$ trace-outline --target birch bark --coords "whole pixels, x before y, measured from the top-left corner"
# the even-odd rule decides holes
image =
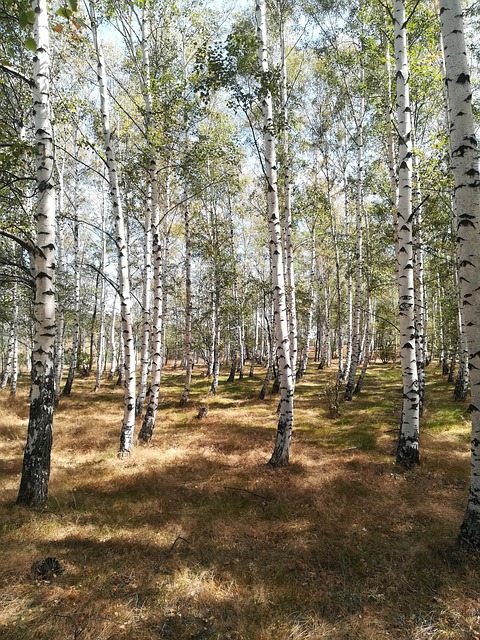
[[[106,292],[105,279],[103,275],[105,271],[106,261],[106,223],[105,208],[103,204],[102,208],[101,229],[101,251],[100,270],[101,274],[99,298],[100,298],[99,323],[97,342],[97,361],[96,378],[94,391],[98,391],[100,387],[105,364],[105,302]]]
[[[285,277],[285,268],[283,257],[281,225],[279,213],[276,155],[276,144],[274,134],[272,95],[265,81],[269,71],[267,49],[266,0],[256,0],[256,19],[258,43],[258,58],[262,73],[262,93],[264,159],[267,188],[268,218],[274,306],[274,320],[277,356],[280,376],[281,394],[276,440],[273,453],[268,464],[275,466],[288,464],[293,425],[294,411],[293,399],[294,395],[294,373],[292,369],[290,350],[290,335],[287,312]]]
[[[191,245],[190,222],[190,213],[186,205],[184,216],[185,238],[185,331],[185,364],[186,366],[184,388],[180,400],[180,407],[185,406],[188,401],[190,391],[193,367],[192,340],[192,298],[191,265]]]
[[[70,395],[77,366],[77,361],[79,348],[80,332],[80,275],[79,252],[79,228],[76,192],[74,198],[74,205],[75,209],[74,213],[73,232],[74,244],[73,249],[74,257],[73,255],[74,280],[75,284],[74,289],[74,323],[69,368],[66,381],[62,393],[65,395]],[[76,179],[76,184],[79,182]]]
[[[448,92],[450,116],[451,165],[455,180],[455,193],[457,216],[457,234],[460,284],[469,354],[471,386],[471,399],[470,410],[472,418],[471,462],[471,478],[469,498],[459,537],[460,541],[473,550],[480,551],[480,289],[479,285],[480,263],[480,178],[479,157],[472,108],[472,93],[466,51],[461,4],[458,0],[440,0],[440,17],[445,56],[446,74],[445,81]]]
[[[26,445],[24,452],[21,482],[16,504],[39,507],[47,502],[50,465],[55,387],[54,356],[56,327],[55,320],[55,193],[53,181],[54,153],[52,127],[50,116],[50,51],[47,0],[33,0],[31,4],[34,15],[34,37],[36,45],[33,61],[33,104],[36,148],[36,171],[37,197],[35,214],[36,242],[33,264],[35,283],[34,320],[34,344],[32,358],[32,371],[29,420]]]
[[[409,71],[408,62],[405,0],[394,0],[394,40],[396,71],[396,90],[398,131],[399,137],[398,164],[398,248],[397,257],[399,302],[400,352],[402,372],[403,396],[402,415],[397,450],[397,462],[408,468],[419,463],[419,387],[415,347],[414,286],[412,216],[412,158],[411,117],[409,93]]]
[[[108,171],[112,207],[115,223],[116,241],[119,258],[119,278],[122,332],[124,352],[124,387],[125,391],[124,402],[124,411],[120,437],[120,455],[125,456],[129,455],[133,446],[133,440],[135,421],[135,354],[133,334],[128,253],[125,224],[120,195],[118,171],[112,131],[110,125],[107,82],[103,51],[99,40],[94,5],[90,2],[89,9],[93,41],[97,62],[97,77],[100,95],[100,103],[105,152]]]

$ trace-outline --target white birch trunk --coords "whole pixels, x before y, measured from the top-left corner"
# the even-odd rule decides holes
[[[409,91],[409,69],[408,65],[406,19],[405,0],[394,0],[394,39],[396,70],[397,125],[399,137],[398,172],[399,195],[398,200],[398,250],[397,254],[398,276],[400,337],[400,351],[402,372],[403,398],[402,414],[397,451],[397,462],[408,468],[419,463],[419,387],[415,346],[414,289],[412,214],[412,137]]]
[[[124,403],[124,411],[120,437],[120,456],[127,456],[132,451],[135,422],[135,396],[136,392],[135,377],[135,354],[133,334],[128,255],[128,248],[125,225],[120,195],[118,171],[110,122],[106,73],[103,53],[98,36],[94,5],[90,3],[90,15],[93,41],[97,59],[97,77],[100,95],[100,103],[106,160],[108,171],[112,207],[115,223],[116,241],[119,258],[119,273],[121,316],[124,356],[124,386],[125,390]]]
[[[212,395],[216,395],[217,391],[220,371],[220,341],[221,337],[220,314],[220,286],[219,282],[216,282],[215,287],[215,292],[213,302],[213,315],[212,319],[213,323],[213,351],[212,374],[212,380],[209,393]]]
[[[185,406],[188,401],[190,391],[193,366],[192,346],[191,342],[192,338],[192,317],[191,264],[191,246],[190,223],[190,216],[187,205],[184,214],[185,236],[185,295],[186,293],[185,303],[185,368],[186,366],[184,388],[180,400],[180,407]]]
[[[18,354],[18,347],[19,343],[17,334],[18,314],[19,309],[17,295],[17,283],[13,284],[14,289],[13,293],[14,299],[14,306],[12,319],[12,323],[14,327],[13,342],[12,359],[10,381],[10,396],[16,396],[19,369]]]
[[[77,366],[77,358],[79,349],[80,331],[80,275],[79,252],[79,228],[77,206],[75,192],[75,202],[74,225],[73,229],[74,243],[73,252],[74,250],[74,280],[75,284],[74,289],[74,322],[72,342],[68,374],[62,393],[65,395],[70,395]]]
[[[290,334],[287,313],[285,270],[283,260],[282,237],[279,212],[275,138],[274,131],[272,97],[268,87],[262,86],[262,92],[264,158],[267,186],[268,220],[274,303],[274,320],[277,356],[280,376],[281,396],[279,408],[279,418],[275,445],[269,464],[276,466],[287,464],[289,459],[289,452],[293,427],[294,371],[293,373],[290,351]],[[265,0],[256,0],[256,19],[258,43],[258,57],[263,79],[268,73],[266,11]]]
[[[315,222],[310,231],[311,238],[310,255],[310,276],[309,299],[309,303],[307,319],[307,325],[306,338],[303,350],[302,357],[296,376],[297,380],[303,377],[306,373],[310,348],[311,343],[313,336],[313,319],[315,304],[315,289],[314,285],[315,281],[316,251],[316,245]]]
[[[279,8],[280,26],[281,70],[281,84],[280,91],[282,127],[281,141],[283,160],[283,230],[285,250],[285,272],[289,326],[290,353],[292,372],[296,371],[298,348],[298,339],[295,280],[292,229],[292,211],[291,194],[292,190],[291,161],[289,146],[288,123],[289,119],[288,106],[286,49],[285,28],[285,21]],[[295,382],[295,376],[292,381]]]
[[[2,379],[0,385],[1,390],[5,389],[9,380],[11,376],[15,336],[15,326],[12,318],[11,323],[10,321],[9,335],[7,343],[7,350],[4,368],[3,369]]]
[[[451,165],[455,179],[455,192],[457,216],[457,233],[460,283],[469,354],[471,385],[471,399],[470,410],[472,418],[471,462],[471,479],[470,492],[466,512],[460,531],[460,541],[477,552],[480,548],[480,286],[480,182],[479,159],[472,108],[472,93],[466,53],[461,5],[459,0],[440,0],[440,16],[445,55],[446,75],[445,80],[449,98],[450,120]]]
[[[115,327],[116,325],[116,317],[117,309],[116,311],[117,292],[115,294],[112,307],[110,329],[109,340],[111,352],[110,368],[108,376],[109,381],[113,379],[118,365],[117,362],[116,335]]]
[[[422,226],[423,224],[422,214],[420,182],[418,164],[418,157],[414,156],[415,179],[414,200],[416,207],[416,211],[414,217],[414,264],[415,308],[415,339],[417,366],[419,385],[419,411],[420,417],[423,413],[425,382],[425,340],[426,332],[425,309],[426,302],[425,289],[424,262],[424,256]]]
[[[64,227],[62,217],[64,202],[64,166],[65,160],[63,157],[60,169],[57,169],[58,179],[58,189],[57,187],[58,198],[57,235],[57,287],[61,292],[64,284],[65,270],[64,239]],[[65,327],[64,306],[60,295],[57,295],[57,306],[56,310],[57,324],[55,347],[55,402],[58,403],[61,393],[61,385],[63,373],[65,353],[64,346],[64,333]]]
[[[150,176],[152,191],[152,253],[154,261],[154,269],[153,280],[154,284],[152,334],[152,362],[151,381],[149,399],[141,429],[139,433],[139,440],[146,443],[151,440],[155,426],[158,407],[163,363],[163,322],[165,289],[164,284],[164,278],[167,254],[167,238],[165,238],[165,247],[163,251],[160,229],[158,181],[157,176],[157,167],[155,161],[152,157],[150,165]],[[167,173],[165,193],[165,216],[168,212],[170,207],[169,188],[169,178]]]
[[[348,378],[344,396],[345,400],[351,401],[354,393],[357,368],[360,361],[361,347],[361,339],[360,335],[362,302],[363,264],[363,226],[362,222],[363,212],[363,170],[364,156],[363,123],[364,99],[361,97],[360,104],[359,115],[360,121],[357,136],[357,178],[356,221],[355,278],[355,292],[353,325],[352,344],[352,355]],[[363,72],[362,70],[361,78],[363,83]]]
[[[140,417],[142,413],[147,391],[147,384],[150,361],[151,314],[152,260],[152,190],[150,184],[147,188],[148,192],[144,226],[144,251],[142,305],[142,339],[140,357],[140,365],[139,386],[136,401],[136,416]],[[156,174],[156,166],[154,170]]]
[[[55,190],[52,182],[54,163],[53,137],[50,116],[50,51],[47,0],[31,0],[34,17],[34,37],[36,45],[33,73],[33,104],[36,150],[36,171],[37,197],[35,214],[36,236],[36,248],[33,264],[35,284],[34,319],[34,346],[32,356],[32,373],[30,397],[30,408],[27,441],[24,452],[22,474],[17,504],[40,507],[47,502],[48,492],[55,385],[54,358],[55,340]]]
[[[96,379],[94,391],[98,391],[100,387],[105,364],[105,319],[106,289],[104,276],[106,261],[106,224],[105,207],[102,205],[101,253],[100,270],[101,274],[99,298],[100,296],[99,323],[97,345],[97,362]]]

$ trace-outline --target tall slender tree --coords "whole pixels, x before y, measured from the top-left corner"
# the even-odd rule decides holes
[[[394,22],[394,41],[396,72],[397,125],[399,138],[398,163],[398,235],[397,268],[399,299],[400,351],[402,372],[403,396],[402,414],[397,451],[397,462],[408,468],[419,463],[419,387],[415,346],[414,287],[412,199],[412,134],[409,92],[409,76],[407,30],[407,20],[405,0],[394,0],[393,18]]]
[[[256,18],[258,45],[258,59],[262,74],[261,94],[263,120],[264,166],[266,182],[271,265],[273,291],[276,352],[280,377],[280,387],[281,395],[276,440],[273,452],[269,462],[273,466],[288,464],[294,417],[294,374],[292,367],[290,349],[290,335],[287,312],[285,268],[282,244],[282,232],[279,211],[276,148],[272,96],[268,81],[269,75],[269,65],[267,51],[267,38],[266,5],[265,0],[256,0]]]
[[[124,411],[120,439],[120,456],[129,455],[133,446],[133,440],[135,421],[135,353],[132,320],[132,305],[131,300],[127,236],[120,194],[118,166],[115,151],[115,143],[110,121],[107,79],[103,51],[99,40],[98,27],[94,4],[89,2],[89,15],[97,64],[97,77],[100,95],[100,104],[105,154],[110,190],[110,194],[115,225],[117,247],[119,259],[119,281],[122,336],[122,342],[124,350],[124,362],[120,362],[120,366],[125,368],[124,387],[125,391],[124,402]]]
[[[479,155],[472,109],[472,91],[466,51],[461,3],[457,0],[440,0],[440,16],[444,50],[446,74],[445,79],[448,95],[450,122],[451,166],[455,180],[455,196],[457,215],[457,229],[459,277],[469,354],[471,385],[471,399],[470,410],[472,418],[471,461],[471,478],[469,498],[459,537],[460,541],[476,551],[480,551],[480,275],[480,178]]]
[[[35,285],[34,316],[35,320],[29,419],[27,440],[24,452],[21,481],[16,504],[38,507],[46,503],[48,496],[55,388],[54,354],[56,330],[55,321],[55,221],[54,150],[50,106],[50,48],[47,0],[32,0],[32,8],[34,15],[34,31],[35,51],[33,59],[33,104],[36,152],[36,173],[37,197],[35,213],[36,237],[33,262]]]

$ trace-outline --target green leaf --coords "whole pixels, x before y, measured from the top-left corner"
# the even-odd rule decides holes
[[[26,28],[28,25],[29,24],[26,12],[21,12],[23,13],[20,13],[18,18],[19,22],[21,28]]]
[[[70,7],[73,12],[77,12],[78,10],[78,4],[77,0],[68,0],[68,3]]]
[[[72,10],[71,10],[66,7],[61,7],[56,11],[56,15],[64,18],[67,20],[69,20],[73,14]]]
[[[28,37],[24,42],[25,47],[29,50],[35,52],[37,48],[36,42],[35,41],[32,37]]]
[[[34,24],[35,16],[34,12],[31,10],[23,12],[20,13],[18,18],[21,28],[25,28],[29,26]]]

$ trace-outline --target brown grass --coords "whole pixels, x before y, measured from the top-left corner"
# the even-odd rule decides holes
[[[480,561],[454,546],[468,491],[468,421],[464,406],[450,400],[451,390],[436,372],[430,369],[422,439],[422,466],[406,474],[392,463],[399,406],[398,373],[389,366],[374,365],[368,373],[364,394],[341,407],[341,416],[331,420],[322,388],[329,374],[312,367],[297,388],[296,429],[290,466],[275,470],[265,466],[274,443],[276,398],[256,399],[262,375],[229,385],[223,382],[204,420],[196,420],[199,403],[204,400],[209,381],[197,370],[192,401],[185,409],[177,408],[182,379],[180,372],[165,371],[162,406],[152,445],[138,448],[128,460],[117,459],[122,392],[108,383],[94,395],[91,380],[75,380],[73,396],[62,398],[56,417],[49,504],[44,511],[15,507],[28,413],[26,378],[15,401],[0,395],[0,434],[2,490],[0,504],[0,639],[13,640],[80,639],[84,640],[133,639],[303,640],[330,639],[460,640],[480,638]],[[30,570],[33,561],[55,555],[66,571],[49,581],[35,580]]]

